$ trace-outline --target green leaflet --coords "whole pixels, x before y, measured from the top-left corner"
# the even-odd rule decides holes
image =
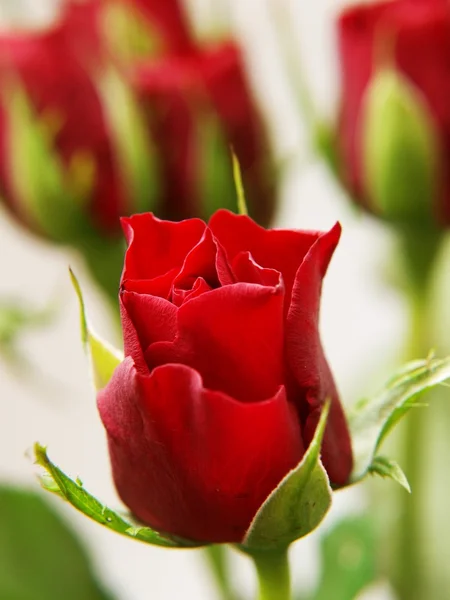
[[[250,553],[254,550],[276,550],[287,546],[296,540],[307,535],[318,526],[326,514],[331,504],[331,490],[327,474],[320,460],[320,451],[329,409],[329,402],[322,409],[322,414],[313,439],[308,449],[299,465],[289,473],[269,496],[256,514],[243,542],[243,550]]]
[[[444,359],[429,359],[410,362],[373,398],[359,402],[348,417],[349,426],[352,440],[354,457],[354,467],[351,477],[352,482],[358,481],[366,475],[371,467],[376,453],[382,442],[391,429],[410,408],[417,405],[414,399],[417,395],[427,389],[442,383],[450,377],[450,358]]]
[[[106,342],[97,335],[93,333],[88,324],[82,292],[79,283],[72,270],[69,269],[71,280],[78,298],[80,307],[80,320],[82,341],[88,355],[91,366],[94,384],[97,391],[105,387],[111,378],[115,369],[123,361],[123,355]]]
[[[378,475],[382,477],[388,477],[400,484],[405,490],[411,493],[411,489],[405,474],[397,462],[382,456],[376,456],[373,460],[369,469],[369,473]]]
[[[34,447],[36,462],[48,472],[41,480],[42,486],[49,491],[56,493],[82,513],[104,526],[118,533],[153,545],[170,548],[187,548],[200,547],[200,544],[161,534],[148,527],[136,525],[130,517],[125,518],[103,504],[84,489],[80,480],[75,481],[64,474],[62,470],[51,462],[44,447],[37,443]]]

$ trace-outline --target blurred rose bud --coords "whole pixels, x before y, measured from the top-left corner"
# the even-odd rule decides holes
[[[263,123],[246,79],[240,51],[231,41],[213,46],[203,47],[192,53],[171,55],[141,62],[133,71],[134,86],[146,111],[151,138],[158,151],[165,189],[156,213],[176,220],[196,215],[207,217],[220,207],[235,208],[236,204],[232,170],[231,151],[235,152],[241,167],[249,212],[260,223],[267,224],[272,216],[275,206],[274,169]]]
[[[398,224],[423,226],[427,223],[450,224],[450,79],[449,75],[450,53],[450,13],[445,0],[395,0],[352,7],[343,12],[339,21],[340,54],[342,74],[342,100],[339,129],[339,144],[341,176],[353,196],[368,209]]]
[[[10,210],[28,229],[53,241],[71,245],[81,249],[100,284],[116,295],[120,269],[121,253],[120,216],[153,208],[156,183],[150,154],[131,92],[114,72],[101,46],[99,3],[90,3],[68,6],[56,23],[44,30],[23,31],[0,34],[0,187],[2,200]]]
[[[338,224],[327,233],[286,230],[264,230],[249,218],[221,210],[214,214],[208,225],[196,218],[178,223],[161,221],[150,214],[137,215],[123,221],[128,244],[120,294],[125,358],[98,397],[99,410],[107,432],[114,479],[122,500],[142,522],[162,531],[198,541],[215,542],[241,542],[256,512],[275,487],[300,462],[314,435],[325,401],[332,400],[322,447],[322,461],[333,484],[347,484],[352,467],[352,452],[347,424],[319,338],[318,321],[322,282],[341,233]]]
[[[73,241],[82,232],[84,225],[96,227],[107,235],[117,233],[119,216],[124,213],[125,199],[98,93],[91,75],[75,54],[72,45],[74,32],[71,25],[69,36],[63,22],[47,30],[6,35],[0,36],[0,64],[2,83],[1,127],[0,131],[1,151],[0,163],[2,196],[11,209],[31,228],[58,241]]]

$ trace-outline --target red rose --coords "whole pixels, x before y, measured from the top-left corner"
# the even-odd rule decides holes
[[[364,183],[364,156],[362,145],[364,122],[362,114],[366,92],[381,62],[386,61],[408,82],[417,93],[418,99],[423,102],[436,131],[438,139],[437,162],[439,183],[434,201],[434,211],[440,221],[450,223],[450,101],[450,9],[447,0],[396,0],[355,6],[343,12],[339,20],[339,35],[342,78],[342,100],[339,136],[343,162],[343,176],[351,191],[366,205],[371,205],[370,191]],[[415,168],[410,164],[410,173]]]
[[[167,56],[145,61],[134,68],[132,77],[134,86],[146,111],[151,136],[157,148],[163,174],[164,186],[160,204],[156,211],[161,217],[178,220],[198,215],[209,217],[218,206],[234,208],[235,196],[230,191],[233,187],[230,147],[234,149],[240,163],[250,213],[259,222],[267,224],[272,216],[275,203],[270,151],[263,124],[246,79],[240,51],[234,43],[227,42],[218,45],[199,48],[192,52]]]
[[[298,464],[313,436],[325,399],[333,400],[322,449],[322,459],[333,484],[346,484],[352,467],[351,443],[345,419],[319,337],[318,318],[322,281],[341,232],[338,224],[327,233],[276,230],[266,231],[248,218],[219,210],[207,225],[198,218],[177,223],[161,221],[148,213],[122,220],[128,243],[120,295],[126,358],[97,398],[100,414],[107,431],[114,478],[120,497],[140,520],[160,530],[202,542],[240,542],[260,505],[290,469]]]
[[[68,172],[79,157],[87,157],[92,163],[94,176],[88,202],[87,219],[104,233],[117,233],[119,218],[125,211],[123,192],[98,91],[95,84],[91,61],[87,65],[83,43],[89,41],[89,49],[94,43],[95,37],[84,29],[79,54],[75,49],[78,25],[88,22],[92,25],[97,18],[97,6],[93,4],[88,6],[92,14],[87,15],[88,7],[83,7],[83,12],[69,11],[64,19],[49,30],[0,35],[0,75],[3,91],[8,92],[10,83],[19,82],[39,120],[50,127],[48,133],[52,148]],[[25,166],[13,163],[11,147],[14,131],[10,131],[11,119],[9,112],[14,109],[5,92],[0,110],[0,183],[4,200],[24,221],[37,230],[41,229],[40,224],[29,222],[27,207],[17,190],[17,182],[13,179]],[[72,21],[70,17],[76,14],[76,20]]]

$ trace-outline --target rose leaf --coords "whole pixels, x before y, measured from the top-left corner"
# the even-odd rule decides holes
[[[376,395],[372,398],[360,401],[351,412],[348,417],[349,426],[352,440],[354,459],[354,466],[351,478],[352,483],[358,481],[366,476],[375,462],[374,470],[379,472],[375,457],[376,453],[387,434],[408,411],[412,407],[424,406],[417,403],[417,396],[426,390],[442,383],[450,377],[450,357],[445,359],[436,359],[430,358],[409,363]]]
[[[45,469],[46,473],[40,479],[43,488],[57,494],[67,501],[75,508],[98,523],[118,533],[152,545],[170,548],[189,548],[200,547],[202,544],[159,533],[149,527],[141,526],[133,521],[132,516],[122,516],[115,511],[107,507],[85,490],[80,480],[72,480],[58,467],[49,460],[46,448],[36,443],[34,449],[36,463]]]
[[[396,461],[395,461],[383,456],[376,456],[373,460],[369,469],[369,474],[376,474],[382,477],[388,477],[400,484],[405,490],[411,493],[411,489],[406,476],[401,468]]]

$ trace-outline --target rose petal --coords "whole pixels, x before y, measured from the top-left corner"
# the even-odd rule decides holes
[[[199,219],[192,219],[177,223],[160,220],[150,213],[146,213],[122,219],[122,224],[129,246],[126,254],[124,271],[122,277],[122,281],[129,279],[151,279],[163,275],[175,268],[181,268],[188,252],[199,242],[206,228],[205,224]]]
[[[297,401],[300,414],[304,421],[303,435],[305,446],[309,445],[314,435],[322,407],[327,399],[332,401],[328,422],[323,441],[322,452],[323,462],[332,482],[336,484],[346,484],[352,468],[352,457],[351,442],[345,418],[330,369],[326,360],[321,344],[318,325],[322,282],[332,255],[339,240],[341,231],[340,225],[336,224],[328,233],[322,235],[313,246],[298,269],[286,324],[286,352],[288,363],[297,384]]]
[[[150,369],[166,363],[180,363],[188,365],[199,371],[207,388],[222,391],[242,401],[254,401],[272,396],[283,381],[283,308],[284,294],[281,286],[272,288],[246,283],[238,283],[213,290],[187,302],[179,308],[177,319],[177,336],[173,342],[162,342],[151,345],[145,354]]]
[[[209,291],[212,289],[209,285],[203,278],[199,277],[194,282],[191,289],[174,289],[172,296],[172,302],[178,307],[188,300],[197,297],[202,294]]]
[[[175,305],[165,299],[149,295],[125,291],[121,293],[122,321],[124,336],[125,356],[132,356],[137,365],[141,366],[143,353],[152,343],[163,341],[172,341],[176,334],[176,321],[177,309]],[[139,344],[139,350],[135,346]]]
[[[187,254],[182,267],[173,282],[173,288],[191,289],[194,281],[201,276],[208,284],[212,288],[218,287],[219,283],[216,270],[216,259],[217,247],[210,229],[206,228],[201,239],[195,247]]]
[[[254,283],[271,287],[281,285],[281,273],[275,270],[263,268],[256,263],[249,252],[240,252],[233,260],[232,268],[236,281],[250,283]]]
[[[258,508],[287,472],[297,464],[304,454],[296,415],[287,401],[282,387],[270,400],[249,404],[240,403],[222,393],[205,389],[198,373],[183,365],[166,365],[155,370],[151,376],[142,377],[137,374],[130,359],[126,359],[117,369],[108,387],[98,394],[98,406],[102,420],[107,431],[115,484],[122,499],[141,521],[157,529],[195,540],[214,542],[240,542]]]
[[[243,251],[249,251],[254,261],[263,268],[270,268],[282,273],[286,292],[286,300],[289,304],[293,284],[298,267],[309,250],[320,234],[316,232],[287,230],[267,230],[259,226],[247,216],[237,215],[224,210],[219,210],[212,216],[209,225],[214,234],[224,248],[228,256],[228,260],[232,262],[236,255]]]

